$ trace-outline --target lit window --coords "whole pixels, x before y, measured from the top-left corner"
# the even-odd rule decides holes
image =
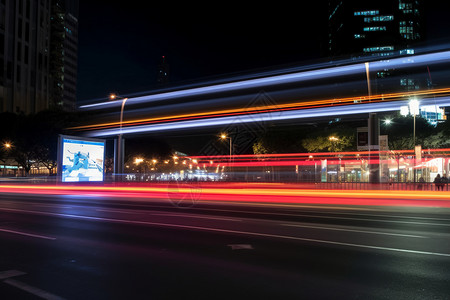
[[[354,12],[355,17],[356,16],[360,16],[361,14],[361,16],[374,15],[378,15],[379,13],[379,11],[377,10],[372,10],[370,11],[362,11]]]
[[[382,16],[366,17],[364,18],[364,22],[368,23],[375,22],[380,22],[391,21],[395,18],[391,15],[387,15],[389,16]]]
[[[386,26],[377,26],[373,27],[364,27],[363,30],[366,31],[386,31]]]
[[[386,51],[390,51],[394,50],[394,47],[392,46],[379,46],[375,47],[368,47],[363,49],[364,52],[377,52]]]

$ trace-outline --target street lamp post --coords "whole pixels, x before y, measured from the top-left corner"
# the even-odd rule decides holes
[[[413,126],[413,147],[415,147],[416,143],[416,115],[420,114],[419,113],[419,101],[415,99],[414,99],[409,102],[409,106],[410,114],[414,115],[413,116],[414,121]]]
[[[419,113],[419,101],[415,99],[414,99],[409,102],[410,112],[413,116],[413,144],[414,156],[413,173],[414,179],[414,183],[416,183],[416,155],[415,151],[416,141],[416,115],[420,114]]]
[[[232,155],[232,140],[231,136],[227,136],[227,134],[223,133],[222,133],[220,137],[223,140],[229,139],[229,158],[230,168],[229,166],[230,171],[230,175],[231,175],[231,171]]]
[[[120,115],[120,122],[119,126],[120,129],[115,147],[114,171],[115,175],[120,174],[120,179],[122,175],[124,170],[123,165],[124,167],[124,143],[122,133],[123,115],[125,104],[128,99],[129,98],[124,98],[119,96],[116,94],[112,93],[109,97],[110,100],[114,100],[118,99],[122,100],[121,110]]]
[[[221,134],[220,138],[224,140],[227,139],[229,139],[229,152],[230,162],[231,164],[232,154],[232,138],[223,133],[224,134]]]
[[[3,143],[3,147],[7,153],[8,152],[11,150],[12,146],[13,145],[9,142],[5,142]],[[2,175],[5,175],[6,173],[6,169],[7,163],[6,156],[4,160],[3,158],[4,163],[4,167],[2,173]]]
[[[420,104],[418,100],[417,99],[413,99],[409,101],[408,108],[404,109],[401,109],[400,113],[404,116],[408,115],[409,114],[413,116],[413,149],[415,152],[416,140],[416,115],[418,115],[420,110]],[[416,169],[415,171],[416,163],[416,155],[414,152],[413,176],[413,182],[416,183]]]

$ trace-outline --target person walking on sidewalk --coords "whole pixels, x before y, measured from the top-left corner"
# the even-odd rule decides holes
[[[442,190],[442,182],[440,174],[437,174],[434,180],[435,188],[435,190]]]

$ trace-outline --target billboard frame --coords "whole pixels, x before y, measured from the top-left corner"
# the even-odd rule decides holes
[[[86,137],[75,136],[59,134],[58,138],[57,163],[57,181],[60,183],[66,183],[70,184],[79,183],[99,183],[105,181],[105,161],[106,143],[106,139],[101,139]],[[63,140],[68,139],[83,142],[91,142],[102,143],[104,148],[102,160],[102,181],[63,181],[62,171],[63,167],[63,150],[64,145]]]

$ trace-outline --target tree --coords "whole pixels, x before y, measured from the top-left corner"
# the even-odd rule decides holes
[[[398,114],[390,121],[389,125],[381,123],[381,134],[385,134],[388,135],[388,141],[389,149],[396,150],[413,149],[414,147],[413,135],[414,131],[414,117],[410,116],[405,117]],[[433,145],[433,147],[439,147],[440,143],[437,139],[438,137],[438,130],[427,122],[426,119],[416,116],[415,125],[416,140],[414,145],[422,145],[423,147],[427,147]]]
[[[9,139],[13,144],[10,154],[25,171],[27,176],[33,165],[41,163],[46,166],[51,174],[56,165],[58,136],[67,132],[67,128],[76,125],[82,120],[87,118],[86,114],[78,113],[65,112],[60,109],[52,109],[29,115],[6,113],[0,114],[0,140]]]
[[[339,134],[336,132],[326,136],[323,135],[311,138],[307,138],[302,140],[302,146],[309,152],[317,152],[325,150],[331,152],[339,152],[352,147],[354,144],[354,135],[347,135]]]
[[[269,152],[268,148],[264,145],[264,141],[261,139],[258,140],[258,141],[254,143],[252,147],[253,151],[254,154],[257,155],[268,154]]]

